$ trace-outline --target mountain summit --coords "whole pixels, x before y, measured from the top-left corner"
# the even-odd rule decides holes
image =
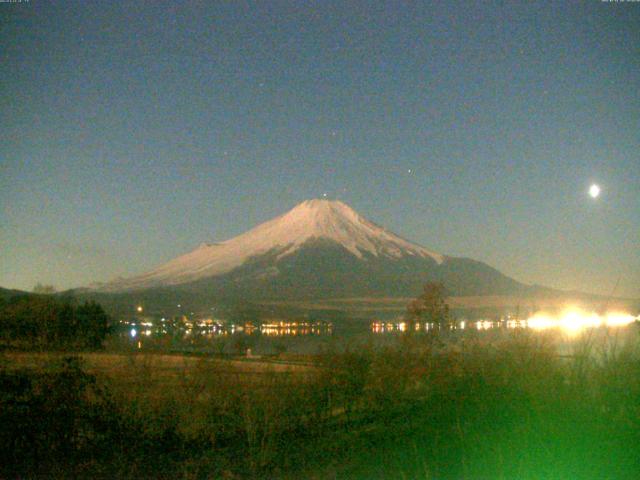
[[[504,293],[522,285],[481,262],[442,255],[408,241],[368,220],[343,202],[321,199],[303,201],[286,213],[227,241],[211,244],[204,243],[194,250],[139,276],[113,281],[101,287],[102,291],[133,291],[154,288],[185,288],[216,296],[230,294],[235,297],[248,292],[255,296],[298,298],[342,297],[356,295],[414,295],[425,281],[434,280],[443,281],[456,294]]]
[[[243,235],[230,240],[225,244],[241,243],[254,253],[284,246],[287,248],[279,255],[279,259],[293,252],[310,239],[327,239],[340,245],[360,259],[365,254],[399,257],[405,255],[430,256],[440,264],[444,257],[409,242],[365,219],[349,206],[339,201],[314,199],[303,202],[285,214],[261,225]]]
[[[112,282],[105,287],[110,290],[136,289],[162,285],[177,285],[227,273],[240,266],[249,260],[263,255],[275,253],[277,261],[294,253],[310,241],[325,240],[341,246],[356,257],[362,259],[366,256],[397,258],[405,256],[429,257],[441,264],[445,257],[407,241],[360,216],[357,212],[344,203],[336,200],[314,199],[302,202],[288,212],[227,241],[212,244],[204,243],[194,250],[170,261],[145,274]]]

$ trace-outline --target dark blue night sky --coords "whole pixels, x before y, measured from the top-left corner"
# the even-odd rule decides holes
[[[375,222],[433,250],[482,260],[523,282],[609,294],[619,279],[616,295],[640,296],[640,3],[599,2],[365,2],[56,2],[33,1],[0,4],[0,53],[2,60],[0,119],[0,286],[29,289],[38,281],[65,288],[142,272],[206,241],[225,240],[283,212],[307,198],[338,198]],[[602,195],[594,200],[587,194],[591,182],[602,186]]]

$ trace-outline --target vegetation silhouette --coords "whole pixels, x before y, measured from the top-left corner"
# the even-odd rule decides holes
[[[432,332],[437,333],[438,331],[450,328],[452,324],[452,318],[449,307],[446,301],[448,295],[444,284],[437,282],[427,282],[423,287],[422,293],[415,299],[410,302],[407,307],[406,318],[408,325],[407,332],[412,333],[418,323],[429,324]]]
[[[59,298],[47,295],[25,295],[11,298],[8,302],[0,304],[0,341],[5,348],[40,349],[100,349],[110,330],[110,319],[101,306],[91,301],[80,304],[69,298]]]
[[[374,478],[428,478],[451,479],[502,478],[599,478],[636,479],[640,473],[640,423],[636,399],[640,397],[640,353],[637,336],[629,345],[616,344],[613,336],[605,338],[609,345],[596,345],[592,338],[570,358],[560,357],[545,336],[518,330],[488,342],[481,337],[461,339],[443,346],[432,342],[401,342],[389,347],[323,351],[312,366],[276,371],[277,365],[246,361],[231,362],[210,357],[185,357],[148,354],[83,354],[85,361],[56,355],[6,353],[0,372],[0,410],[3,446],[0,476],[7,478],[45,476],[84,478]],[[609,355],[598,354],[605,347]]]

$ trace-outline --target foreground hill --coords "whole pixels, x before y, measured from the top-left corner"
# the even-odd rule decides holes
[[[0,300],[7,301],[14,297],[23,296],[31,296],[36,294],[25,291],[13,289],[8,289],[0,287]]]

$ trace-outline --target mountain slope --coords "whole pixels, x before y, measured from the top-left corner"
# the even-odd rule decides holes
[[[397,258],[408,256],[430,259],[441,264],[445,257],[405,240],[365,219],[341,201],[309,200],[300,204],[287,213],[262,224],[243,234],[222,243],[202,244],[195,250],[179,257],[145,274],[105,285],[102,290],[114,291],[140,289],[159,286],[183,284],[228,273],[256,257],[275,254],[276,260],[280,260],[292,254],[312,240],[325,239],[341,246],[355,257],[362,260],[365,256]]]
[[[426,281],[442,281],[453,295],[523,294],[529,288],[481,262],[438,254],[404,239],[367,220],[341,201],[309,200],[298,205],[288,212],[245,233],[222,243],[206,244],[147,273],[127,279],[111,282],[98,289],[102,292],[123,292],[140,293],[151,290],[185,296],[192,295],[207,301],[227,299],[298,299],[341,298],[359,296],[415,296]]]
[[[528,288],[485,264],[470,259],[446,257],[440,265],[430,257],[413,256],[391,257],[365,254],[359,259],[340,245],[325,239],[312,239],[291,254],[277,261],[277,252],[251,259],[244,265],[226,274],[197,281],[184,286],[188,291],[197,292],[205,296],[220,296],[224,298],[251,298],[277,300],[360,297],[400,297],[417,295],[427,281],[442,281],[451,293],[458,295],[521,294]]]

